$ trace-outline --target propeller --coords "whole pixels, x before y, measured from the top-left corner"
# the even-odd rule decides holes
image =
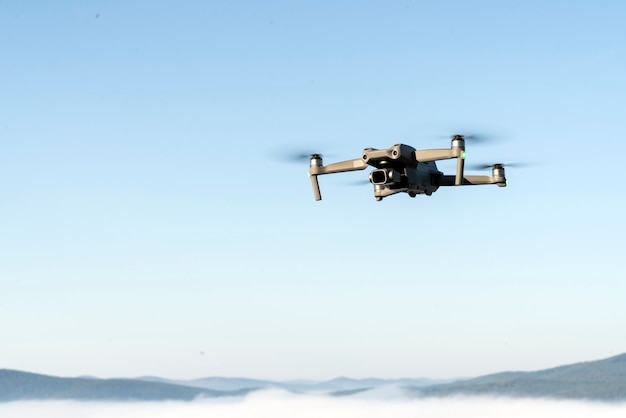
[[[278,153],[277,158],[282,161],[287,162],[293,162],[300,163],[298,162],[308,161],[311,157],[316,156],[323,157],[323,155],[317,152],[313,152],[306,150],[308,151],[297,151]]]
[[[328,157],[328,154],[323,154],[314,150],[312,147],[298,148],[287,146],[279,146],[270,151],[268,157],[276,162],[285,163],[296,163],[301,164],[309,161],[311,157],[316,156],[321,158]]]
[[[484,164],[474,164],[466,165],[466,168],[473,170],[482,170],[490,168],[500,167],[521,168],[527,167],[530,165],[525,163],[519,163],[515,162],[513,163],[506,163]]]
[[[453,139],[459,136],[463,138],[464,140],[469,141],[475,144],[479,144],[492,143],[497,141],[496,136],[484,133],[459,133],[457,134],[446,137],[450,139]]]

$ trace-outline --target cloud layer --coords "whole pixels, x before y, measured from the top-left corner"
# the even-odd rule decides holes
[[[397,392],[387,390],[353,397],[334,398],[329,396],[299,395],[276,391],[266,391],[252,394],[242,399],[198,400],[194,402],[116,403],[51,401],[39,402],[16,402],[0,404],[0,416],[4,418],[83,418],[132,418],[148,416],[152,418],[204,418],[209,417],[232,418],[291,418],[295,416],[302,418],[344,418],[348,417],[371,418],[456,418],[461,417],[500,418],[505,416],[509,418],[552,418],[556,416],[564,416],[570,418],[621,418],[626,416],[626,403],[612,404],[570,401],[492,398],[407,399],[399,397]]]

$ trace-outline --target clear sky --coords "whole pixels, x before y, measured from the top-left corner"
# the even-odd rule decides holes
[[[199,377],[220,375],[275,379],[353,377],[458,377],[508,370],[531,370],[626,353],[625,256],[624,117],[626,90],[626,3],[619,1],[261,1],[0,1],[0,9],[0,367],[61,375]],[[468,148],[467,163],[524,162],[531,166],[507,170],[508,188],[490,186],[439,189],[432,197],[397,195],[376,203],[370,185],[355,186],[348,183],[367,178],[367,171],[319,178],[324,201],[314,202],[306,164],[287,164],[274,156],[288,149],[320,150],[328,162],[359,157],[364,147],[386,148],[400,141],[418,148],[448,148],[447,135],[472,131],[494,133],[502,141]]]

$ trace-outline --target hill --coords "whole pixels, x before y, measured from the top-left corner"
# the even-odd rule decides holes
[[[137,380],[161,382],[184,386],[207,389],[218,391],[235,391],[244,389],[248,390],[257,389],[280,388],[281,387],[278,383],[266,380],[261,380],[245,378],[210,377],[188,380],[174,380],[151,376],[138,377]]]
[[[250,390],[226,391],[216,391],[208,389],[184,386],[161,382],[153,382],[130,379],[63,378],[5,369],[0,369],[0,402],[20,400],[78,400],[137,401],[190,400],[200,397],[244,396]]]
[[[146,377],[134,379],[101,379],[89,377],[64,378],[4,369],[0,369],[0,402],[20,400],[84,400],[135,401],[191,400],[200,397],[242,396],[254,390],[277,388],[300,393],[327,393],[334,396],[352,396],[374,389],[392,386],[405,388],[410,396],[427,397],[459,395],[474,396],[478,395],[592,400],[605,401],[626,401],[626,353],[606,359],[573,364],[532,372],[505,372],[443,384],[429,379],[354,379],[342,377],[326,381],[287,381],[283,382],[251,379],[214,377],[183,381],[169,380],[157,377]]]
[[[286,381],[276,381],[241,378],[209,377],[191,380],[171,380],[150,376],[137,378],[138,380],[155,381],[221,391],[228,391],[246,389],[281,389],[296,393],[305,392],[330,393],[338,391],[348,391],[370,389],[385,386],[406,386],[419,387],[448,382],[453,380],[434,380],[425,378],[381,379],[374,378],[356,379],[345,377],[341,377],[325,381],[300,380]]]
[[[611,401],[626,400],[626,353],[606,359],[588,362],[584,362],[531,372],[504,372],[451,383],[420,388],[412,388],[413,392],[419,396],[486,395],[520,397],[536,397],[566,399],[577,399]]]

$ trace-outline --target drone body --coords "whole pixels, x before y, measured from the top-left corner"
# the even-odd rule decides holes
[[[500,187],[506,187],[506,181],[503,164],[496,164],[492,166],[492,176],[464,176],[465,144],[465,138],[461,135],[455,135],[452,139],[450,149],[417,150],[409,145],[397,144],[387,149],[380,150],[372,148],[365,148],[360,159],[351,160],[324,165],[320,154],[314,154],[310,156],[310,163],[309,176],[312,183],[315,200],[322,200],[317,176],[352,171],[362,170],[370,166],[374,168],[369,176],[369,180],[374,186],[374,196],[378,202],[389,195],[405,192],[412,198],[421,193],[430,196],[442,186],[450,186],[495,184]],[[437,168],[436,161],[450,159],[457,158],[456,175],[446,175]]]

